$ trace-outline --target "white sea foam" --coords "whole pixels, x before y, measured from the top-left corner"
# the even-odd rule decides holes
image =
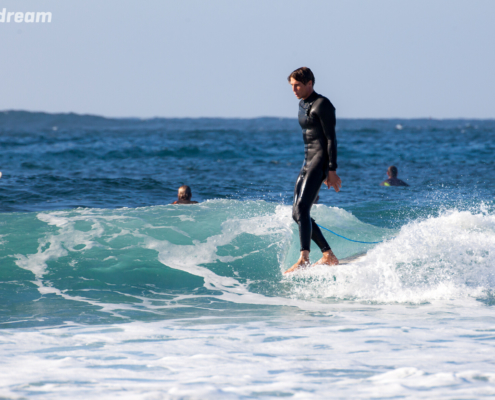
[[[437,217],[432,217],[422,221],[411,222],[402,228],[395,238],[378,245],[369,252],[365,260],[351,265],[312,268],[301,271],[289,278],[294,280],[294,295],[301,298],[330,297],[385,302],[410,302],[419,303],[439,299],[478,297],[492,292],[495,286],[495,216],[484,213],[459,212],[454,210]]]
[[[4,384],[0,389],[0,396],[7,398],[35,396],[48,396],[53,399],[70,398],[105,398],[228,399],[286,397],[313,399],[337,398],[367,399],[376,397],[421,398],[476,398],[495,395],[495,374],[490,355],[493,351],[493,334],[495,330],[486,307],[474,304],[438,303],[416,307],[370,306],[319,317],[301,315],[283,319],[265,317],[258,320],[242,320],[233,316],[221,320],[197,319],[85,327],[79,326],[19,331],[6,329],[0,332],[3,356],[0,371]]]

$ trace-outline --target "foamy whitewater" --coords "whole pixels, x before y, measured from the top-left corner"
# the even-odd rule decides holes
[[[469,399],[495,396],[495,315],[495,223],[493,161],[495,121],[339,121],[339,163],[344,186],[339,195],[323,189],[311,213],[318,223],[354,240],[382,243],[361,245],[324,232],[339,259],[367,251],[365,260],[346,266],[308,268],[288,276],[281,274],[297,259],[299,248],[297,228],[291,217],[292,188],[303,156],[302,140],[295,120],[108,120],[99,117],[12,112],[0,113],[2,157],[0,233],[1,330],[0,399],[40,398],[47,399],[266,399],[284,397],[299,399]],[[398,165],[400,177],[412,186],[408,188],[386,188],[378,186],[389,163]],[[172,205],[177,187],[187,182],[198,205]],[[314,246],[310,257],[315,261],[322,255]],[[423,151],[418,150],[418,137],[423,140]]]

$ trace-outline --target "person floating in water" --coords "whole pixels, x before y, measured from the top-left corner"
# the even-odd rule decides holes
[[[400,179],[397,178],[398,173],[398,169],[394,166],[390,166],[387,171],[388,179],[384,181],[379,185],[384,186],[409,186],[408,184]]]
[[[317,93],[313,90],[315,79],[311,70],[305,66],[294,71],[289,75],[288,80],[296,97],[300,100],[298,118],[302,130],[305,147],[305,159],[295,185],[292,217],[298,225],[301,248],[300,259],[289,269],[284,273],[289,273],[309,265],[310,243],[312,239],[321,249],[323,256],[316,264],[335,265],[339,263],[316,223],[310,216],[310,210],[318,195],[322,183],[326,184],[328,188],[333,187],[336,192],[340,192],[341,180],[336,173],[337,165],[337,143],[335,129],[336,122],[335,109],[329,99]]]
[[[182,185],[178,190],[178,200],[175,201],[171,204],[198,204],[198,202],[196,201],[191,201],[192,195],[192,193],[190,187],[186,185]]]

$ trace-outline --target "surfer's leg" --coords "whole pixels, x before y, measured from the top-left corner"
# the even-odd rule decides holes
[[[314,264],[317,265],[321,264],[328,265],[338,265],[339,261],[332,251],[328,243],[324,237],[320,229],[314,220],[315,219],[311,219],[312,223],[312,239],[319,247],[322,252],[322,258]]]
[[[301,251],[300,256],[297,262],[290,268],[283,273],[286,274],[294,271],[300,268],[303,268],[310,265],[309,258],[309,244],[303,245],[303,237],[301,234],[302,229],[305,233],[307,231],[307,227],[301,225],[301,207],[299,206],[303,189],[306,183],[306,172],[304,168],[303,168],[300,173],[296,182],[294,193],[293,210],[292,216],[294,220],[298,225],[301,245]],[[311,225],[309,227],[311,230]],[[307,242],[305,237],[305,242]],[[307,249],[302,248],[306,247]],[[310,232],[309,238],[311,234]]]
[[[312,239],[318,246],[322,252],[322,253],[327,251],[331,249],[330,246],[323,235],[320,229],[313,218],[311,218],[312,226],[312,233],[311,237]]]
[[[307,171],[301,184],[296,186],[297,198],[296,195],[293,210],[293,216],[299,226],[299,230],[301,245],[301,251],[309,250],[309,246],[311,238],[316,243],[322,252],[322,258],[315,264],[334,265],[338,265],[339,261],[332,251],[328,243],[314,220],[310,216],[310,210],[318,194],[325,176],[321,172],[320,168],[314,168]]]
[[[307,170],[303,168],[297,180],[294,194],[293,213],[292,215],[299,228],[300,246],[301,255],[299,259],[286,273],[294,271],[309,264],[309,257],[310,245],[312,237],[313,227],[313,222],[310,216],[310,210],[318,194],[321,185],[324,178],[319,170]],[[318,245],[323,243],[321,239],[326,243],[320,231],[320,236],[316,237],[319,240]],[[331,248],[326,244],[329,250]]]
[[[310,217],[310,211],[313,203],[318,193],[319,189],[313,175],[304,170],[302,170],[296,183],[294,198],[293,211],[292,215],[294,220],[298,225],[299,229],[300,247],[300,251],[310,251],[310,245],[312,234],[312,221]]]
[[[328,265],[338,265],[339,261],[332,251],[328,243],[324,237],[320,229],[314,220],[311,217],[312,225],[312,239],[319,247],[322,252],[322,258],[314,264],[317,265],[321,264]]]

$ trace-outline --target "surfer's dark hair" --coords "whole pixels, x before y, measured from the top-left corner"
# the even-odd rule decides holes
[[[306,85],[308,82],[312,81],[314,86],[315,80],[315,79],[314,75],[310,69],[306,67],[302,67],[295,70],[289,75],[288,80],[290,83],[291,78]]]
[[[389,173],[392,178],[396,178],[398,174],[398,170],[397,167],[393,166],[390,166],[388,169],[388,171]]]
[[[192,196],[192,193],[190,187],[186,185],[182,185],[178,190],[178,198],[181,200],[190,200]]]

